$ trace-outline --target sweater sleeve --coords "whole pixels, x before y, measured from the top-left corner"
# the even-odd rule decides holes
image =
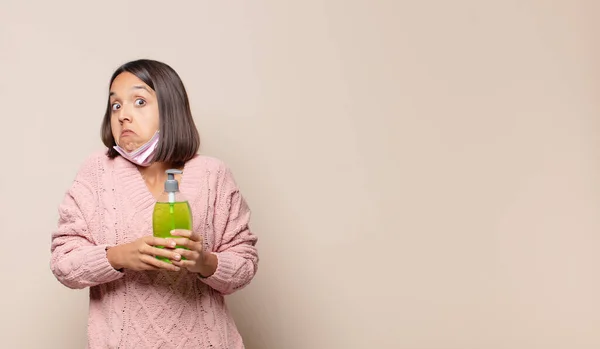
[[[76,179],[71,188],[67,191],[62,202],[59,206],[59,216],[57,228],[52,232],[51,247],[51,256],[50,267],[57,280],[69,288],[78,289],[89,287],[119,279],[123,274],[112,267],[108,261],[106,254],[107,245],[100,245],[95,243],[86,218],[95,213],[94,192],[85,182]]]
[[[225,168],[220,176],[216,196],[214,221],[215,237],[215,244],[213,251],[218,261],[217,268],[214,274],[209,277],[200,279],[206,284],[224,295],[230,294],[248,285],[256,274],[259,260],[256,247],[257,237],[250,229],[249,224],[251,212],[245,200],[241,194],[229,169]]]

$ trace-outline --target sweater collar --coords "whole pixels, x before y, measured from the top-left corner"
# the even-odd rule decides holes
[[[148,188],[136,165],[118,155],[114,160],[114,164],[116,179],[122,184],[125,189],[127,194],[135,205],[139,205],[140,210],[155,206],[156,200]],[[180,184],[180,192],[192,203],[200,190],[203,174],[200,168],[201,157],[197,154],[193,159],[189,160],[184,166],[182,173]]]

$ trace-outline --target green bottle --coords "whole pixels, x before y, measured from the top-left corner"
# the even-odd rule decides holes
[[[181,174],[182,171],[175,169],[170,169],[166,171],[167,175],[167,179],[164,185],[164,191],[158,199],[154,207],[153,216],[153,236],[163,238],[180,238],[171,234],[171,230],[178,229],[192,230],[193,225],[191,209],[188,200],[179,192],[179,183],[175,178],[175,174]],[[157,259],[170,263],[172,263],[168,258],[157,256]],[[186,248],[181,246],[176,246],[176,248]],[[164,248],[164,246],[156,246],[159,248]],[[185,260],[184,256],[181,260]]]

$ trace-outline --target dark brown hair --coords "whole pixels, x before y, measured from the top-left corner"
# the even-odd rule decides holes
[[[140,59],[123,64],[113,74],[110,80],[109,89],[116,77],[123,72],[128,72],[134,75],[155,91],[157,97],[159,113],[159,125],[160,135],[156,153],[153,160],[159,162],[164,162],[174,166],[181,166],[194,157],[200,148],[200,137],[193,119],[186,90],[178,74],[168,65],[158,61],[146,59]],[[111,118],[112,110],[109,97],[101,128],[101,138],[104,144],[108,147],[107,156],[112,159],[120,155],[113,147],[116,143],[111,128]]]

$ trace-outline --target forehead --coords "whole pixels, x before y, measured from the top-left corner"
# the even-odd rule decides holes
[[[116,77],[112,83],[110,87],[110,96],[114,95],[127,94],[133,91],[138,90],[145,90],[150,93],[154,94],[153,90],[139,78],[133,74],[128,72],[123,72]]]

